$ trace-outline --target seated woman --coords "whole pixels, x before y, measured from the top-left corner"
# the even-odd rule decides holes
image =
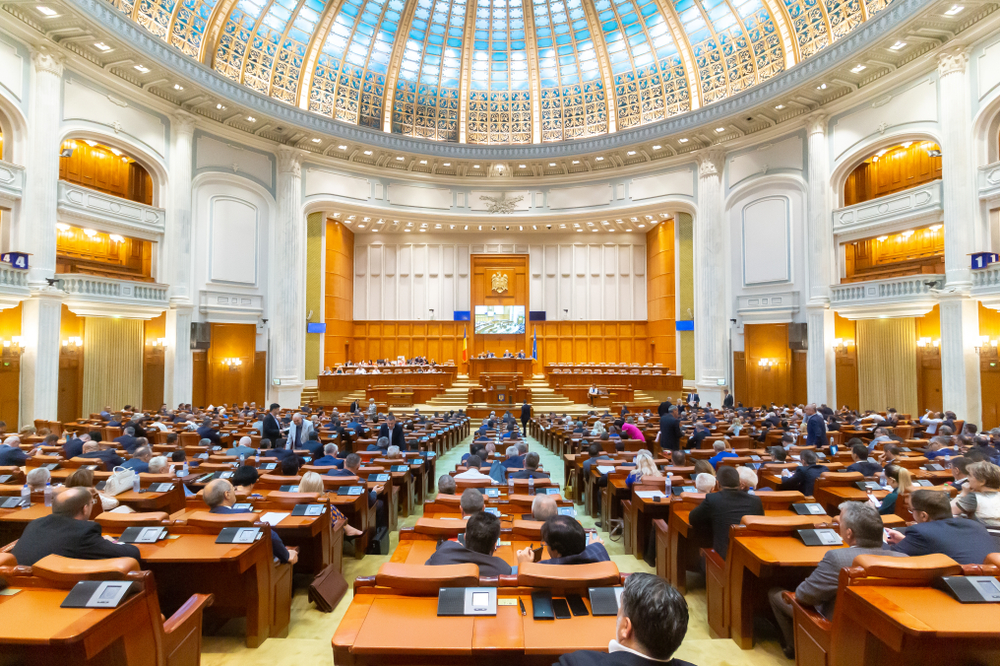
[[[910,489],[913,486],[912,477],[907,469],[897,465],[888,465],[885,469],[884,473],[887,486],[892,489],[890,493],[883,498],[880,506],[877,507],[880,515],[891,515],[895,513],[895,505],[900,493],[900,488]]]
[[[306,493],[317,493],[321,495],[325,494],[326,490],[321,476],[315,472],[306,472],[302,477],[299,484],[299,492]],[[349,537],[355,537],[361,535],[362,531],[346,523],[344,523],[344,534]],[[330,504],[331,516],[331,520],[335,523],[341,520],[346,520],[344,516],[336,507]]]
[[[121,506],[118,500],[113,497],[102,494],[94,487],[94,474],[92,470],[82,468],[78,468],[66,479],[65,484],[66,488],[81,487],[88,489],[96,501],[100,501],[103,510],[121,513],[130,513],[135,511],[127,506]]]
[[[626,479],[627,486],[630,487],[637,481],[645,477],[657,477],[662,478],[663,475],[655,464],[651,452],[645,449],[641,449],[637,454],[635,460],[636,466],[634,470],[630,472]]]
[[[961,492],[952,502],[953,515],[967,515],[973,517],[983,523],[987,528],[994,529],[1000,528],[1000,467],[988,461],[983,460],[967,466],[968,480]]]

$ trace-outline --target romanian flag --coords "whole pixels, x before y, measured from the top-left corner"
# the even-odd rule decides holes
[[[468,361],[468,350],[467,329],[467,325],[464,329],[464,335],[462,345],[462,361]]]

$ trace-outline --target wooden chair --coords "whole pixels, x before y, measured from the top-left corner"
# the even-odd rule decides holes
[[[615,563],[610,561],[584,564],[556,565],[531,562],[522,564],[518,568],[516,583],[518,587],[547,589],[559,594],[585,591],[590,587],[616,586],[622,584],[622,577]]]
[[[131,513],[103,512],[94,519],[102,528],[114,532],[121,532],[129,527],[138,526],[149,526],[170,525],[169,515],[165,512],[156,511],[154,512],[137,512]]]
[[[434,566],[389,562],[382,565],[375,576],[357,577],[354,583],[354,594],[397,594],[411,596],[436,596],[442,587],[467,587],[480,586],[482,582],[480,578],[478,565],[470,563]]]

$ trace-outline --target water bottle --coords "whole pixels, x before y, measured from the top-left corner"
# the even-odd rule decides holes
[[[140,477],[138,473],[134,473],[133,480],[132,489],[134,493],[139,493],[140,489]]]
[[[260,460],[260,449],[255,450],[255,466],[259,466]]]
[[[671,477],[668,472],[666,477],[665,486],[665,495],[669,498],[671,495],[672,482]]]
[[[44,492],[44,503],[46,507],[52,507],[52,499],[53,493],[50,480],[46,485]]]
[[[26,482],[21,491],[21,508],[26,509],[30,508],[31,504],[31,497],[30,490]]]
[[[529,495],[534,495],[535,492],[534,487],[534,481],[535,481],[533,476],[530,476],[528,480],[529,491]]]
[[[241,453],[239,457],[239,464],[242,468],[245,462],[245,454]]]
[[[513,494],[514,490],[514,480],[512,476],[508,475],[508,492],[509,494]]]
[[[187,476],[189,473],[189,465],[186,459],[184,462],[183,460],[182,471],[184,476]]]

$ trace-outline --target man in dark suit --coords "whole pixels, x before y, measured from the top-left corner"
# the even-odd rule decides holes
[[[206,439],[210,440],[213,446],[221,446],[221,438],[217,430],[212,425],[212,421],[209,419],[204,419],[201,426],[196,431],[201,439]]]
[[[803,410],[806,415],[807,437],[806,446],[822,447],[825,441],[826,429],[825,420],[817,411],[816,404],[807,404]]]
[[[845,469],[848,472],[859,472],[866,477],[876,476],[883,471],[881,466],[876,463],[868,462],[869,452],[867,446],[858,439],[852,439],[851,452],[853,463]]]
[[[386,423],[383,423],[379,431],[379,438],[385,437],[389,439],[389,446],[398,446],[401,452],[407,450],[402,424],[398,423],[394,414],[390,412],[387,416]]]
[[[589,544],[587,534],[581,524],[574,517],[557,515],[545,521],[541,528],[541,539],[551,555],[550,559],[541,561],[547,564],[584,564],[611,560],[600,538],[594,536]],[[533,548],[527,547],[516,554],[519,565],[534,560]]]
[[[908,505],[917,524],[908,527],[902,532],[890,529],[888,533],[889,549],[912,556],[940,553],[948,556],[960,564],[983,564],[987,555],[997,550],[997,543],[980,521],[953,516],[948,494],[937,490],[919,489],[907,494]]]
[[[727,556],[730,526],[740,524],[742,517],[746,515],[764,515],[764,509],[760,498],[740,489],[740,478],[735,466],[722,466],[717,473],[717,481],[721,491],[708,494],[702,502],[692,510],[689,517],[691,526],[697,532],[711,537],[713,548],[724,560]]]
[[[522,431],[527,432],[527,423],[529,422],[531,415],[531,407],[526,399],[521,407],[520,419],[522,426]]]
[[[100,525],[89,520],[93,506],[93,496],[88,488],[77,487],[67,489],[54,497],[52,501],[52,511],[50,515],[38,518],[28,523],[12,551],[19,565],[30,566],[46,556],[53,554],[71,558],[92,560],[125,557],[140,559],[139,549],[133,545],[112,543],[102,537]]]
[[[723,389],[724,398],[723,401],[723,409],[734,409],[734,398],[730,393],[728,389]]]
[[[688,662],[671,658],[683,641],[688,627],[688,606],[683,596],[665,580],[652,574],[634,573],[626,579],[620,601],[615,638],[610,642],[607,653],[594,651],[576,651],[562,655],[558,662],[559,666],[694,666]]]
[[[17,435],[10,435],[0,447],[0,466],[23,466],[30,456],[23,451],[19,446],[20,441]]]
[[[493,555],[501,532],[500,518],[491,513],[480,511],[469,516],[464,535],[464,545],[460,542],[447,540],[440,543],[432,556],[426,561],[425,565],[446,565],[472,563],[478,565],[480,576],[510,575],[512,571],[511,566],[502,559]]]
[[[660,445],[663,450],[677,450],[681,448],[680,445],[682,434],[678,418],[678,411],[676,406],[671,405],[668,409],[666,416],[661,416],[660,427]]]
[[[662,419],[667,413],[672,404],[669,399],[660,403],[658,407],[658,416]]]
[[[137,439],[134,428],[130,426],[126,426],[123,432],[124,434],[114,439],[114,442],[127,452],[131,454],[137,446]]]
[[[86,442],[90,441],[90,435],[85,433],[79,436],[67,435],[63,448],[64,457],[68,460],[83,453],[83,447]]]
[[[519,479],[527,479],[531,478],[540,479],[545,479],[549,478],[549,474],[537,470],[540,460],[539,454],[535,452],[529,452],[524,457],[524,469],[520,471],[509,474],[508,478]]]
[[[83,450],[79,458],[92,458],[97,459],[104,463],[105,471],[113,471],[114,467],[122,465],[124,461],[115,451],[113,448],[102,448],[101,444],[94,442],[89,442],[84,445]]]
[[[131,469],[137,473],[149,473],[149,462],[152,458],[152,452],[149,446],[141,446],[136,448],[131,458],[121,466],[127,469]]]
[[[691,406],[697,406],[700,402],[700,395],[696,392],[692,392],[688,394],[687,404]]]
[[[243,511],[234,509],[233,505],[237,502],[237,497],[233,486],[228,479],[217,479],[210,482],[203,491],[203,499],[210,508],[210,513],[227,514],[233,514],[246,513]],[[273,555],[281,564],[288,563],[293,565],[297,562],[298,552],[294,549],[289,551],[284,545],[277,533],[272,528],[271,532],[272,550]]]
[[[506,459],[501,464],[505,469],[518,468],[524,468],[524,455],[521,453],[517,444],[512,444],[506,448]]]
[[[783,479],[777,490],[798,490],[805,495],[812,495],[816,479],[825,472],[829,471],[827,467],[817,464],[818,458],[813,450],[802,450],[801,455],[801,465],[788,479]]]
[[[262,437],[268,439],[272,442],[277,442],[281,435],[278,419],[278,414],[280,409],[280,405],[276,403],[272,403],[269,407],[269,411],[264,417],[262,421]]]
[[[336,457],[339,450],[336,444],[332,443],[328,443],[323,450],[324,456],[315,459],[311,464],[315,466],[333,467],[342,469],[344,465],[344,459]]]

